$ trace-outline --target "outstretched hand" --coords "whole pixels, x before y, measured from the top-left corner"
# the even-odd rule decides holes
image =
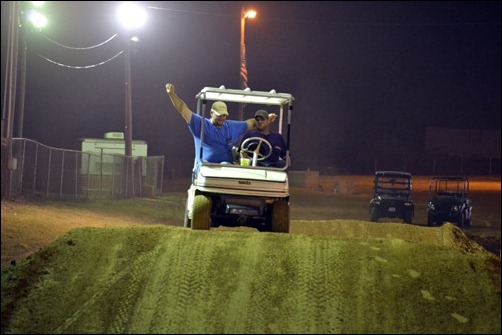
[[[167,83],[165,87],[166,89],[166,91],[169,95],[172,91],[174,94],[174,85],[170,83]]]

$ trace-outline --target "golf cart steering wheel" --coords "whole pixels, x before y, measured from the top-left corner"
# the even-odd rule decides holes
[[[256,166],[256,161],[263,161],[271,155],[272,151],[272,147],[270,143],[266,139],[259,137],[250,137],[243,141],[241,145],[241,151],[249,155],[252,154],[252,166]],[[265,147],[266,154],[259,153],[263,143]],[[268,150],[266,150],[267,148],[268,146]]]

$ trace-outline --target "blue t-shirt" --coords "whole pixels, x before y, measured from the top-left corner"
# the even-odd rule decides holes
[[[195,166],[200,162],[201,134],[202,121],[204,124],[204,132],[203,155],[202,157],[203,161],[212,163],[233,162],[233,158],[231,149],[241,135],[245,133],[247,129],[247,122],[245,121],[226,120],[221,127],[217,127],[212,124],[210,119],[203,119],[200,115],[193,113],[191,120],[188,126],[194,138],[195,150]]]
[[[281,134],[276,132],[272,132],[267,135],[255,130],[253,130],[246,133],[243,137],[241,143],[248,138],[253,137],[258,137],[266,139],[270,143],[272,147],[272,152],[270,156],[264,161],[274,163],[278,162],[280,158],[284,159],[286,155],[287,151],[287,146]],[[268,154],[268,147],[266,146],[262,146],[267,152],[263,152],[264,155]],[[250,148],[253,149],[252,145]]]

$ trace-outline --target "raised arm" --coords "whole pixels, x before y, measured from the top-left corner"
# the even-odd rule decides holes
[[[246,120],[247,124],[247,131],[256,129],[256,122],[255,118],[251,118]],[[269,113],[269,118],[271,122],[274,122],[276,120],[277,116],[277,114],[273,113]]]
[[[255,119],[254,118],[250,118],[244,121],[248,122],[247,123],[247,131],[256,129],[256,124],[257,124]]]
[[[185,102],[180,99],[175,92],[175,89],[174,84],[167,83],[166,86],[166,91],[174,107],[181,115],[185,120],[188,123],[190,123],[192,116],[193,112],[189,109]]]

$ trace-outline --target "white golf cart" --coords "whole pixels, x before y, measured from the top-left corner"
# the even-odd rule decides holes
[[[278,115],[274,124],[278,126],[278,131],[285,138],[288,149],[287,158],[287,165],[283,168],[267,167],[259,166],[259,162],[267,158],[271,151],[271,145],[265,139],[256,137],[249,139],[242,144],[242,151],[245,151],[250,159],[249,165],[244,166],[239,164],[238,154],[233,164],[219,164],[202,162],[202,149],[200,153],[201,164],[194,167],[191,186],[188,191],[185,215],[184,226],[199,230],[208,230],[212,227],[225,226],[246,226],[256,228],[260,231],[265,231],[289,233],[289,186],[287,169],[289,165],[289,136],[292,105],[294,99],[291,94],[259,91],[227,89],[223,85],[219,88],[205,87],[196,95],[197,103],[197,114],[207,118],[213,101],[225,101],[231,110],[237,110],[238,104],[252,105],[252,114],[243,119],[252,118],[256,110],[265,109]],[[202,128],[201,142],[204,140],[204,128]],[[283,132],[284,123],[287,130]]]

